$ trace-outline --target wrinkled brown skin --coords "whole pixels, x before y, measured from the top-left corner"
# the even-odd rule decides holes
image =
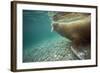
[[[53,30],[60,34],[62,36],[66,38],[69,38],[72,42],[72,47],[74,48],[78,48],[85,47],[89,45],[90,45],[91,39],[91,19],[90,15],[86,16],[85,18],[78,20],[70,22],[67,23],[67,22],[63,24],[61,23],[55,23],[51,24],[53,25]]]

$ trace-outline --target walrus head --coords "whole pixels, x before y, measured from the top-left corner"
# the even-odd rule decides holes
[[[69,29],[70,27],[75,27],[75,31],[77,27],[80,27],[80,26],[83,27],[84,25],[85,24],[85,27],[87,27],[88,24],[87,23],[90,23],[90,20],[91,18],[89,13],[77,13],[77,12],[59,12],[57,13],[54,16],[52,16],[52,24],[51,24],[51,31],[61,32],[60,34],[66,31],[62,31],[62,30],[70,31],[70,30],[72,31],[71,29]],[[67,26],[67,25],[69,25]],[[86,24],[85,23],[86,23]],[[89,25],[90,26],[90,25]],[[67,27],[68,27],[68,28]]]
[[[65,24],[55,23],[57,22],[54,23],[51,25],[52,29],[51,27],[51,32],[56,32],[60,35],[64,37],[66,37],[67,34],[65,30],[64,32],[64,28],[63,25]],[[66,26],[66,28],[67,28],[67,27]]]
[[[51,25],[52,28],[51,31],[55,31],[56,32],[62,36],[66,38],[71,40],[74,44],[75,45],[79,44],[78,45],[78,46],[82,44],[83,46],[85,43],[89,43],[90,45],[90,41],[91,37],[90,38],[91,34],[91,24],[90,26],[91,22],[90,24],[91,20],[91,15],[88,13],[67,13],[69,14],[65,13],[64,14],[62,13],[57,13],[57,15],[54,15],[52,21],[53,19],[53,21]]]

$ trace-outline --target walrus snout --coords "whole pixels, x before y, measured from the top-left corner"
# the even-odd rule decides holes
[[[54,29],[58,27],[58,24],[56,23],[54,23],[53,26]]]
[[[58,23],[53,23],[51,26],[51,32],[57,30],[58,28]]]

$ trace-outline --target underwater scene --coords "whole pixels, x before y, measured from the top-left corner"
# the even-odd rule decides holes
[[[55,61],[59,61],[76,60],[82,60],[91,59],[91,24],[91,15],[90,13],[86,13],[70,12],[64,12],[50,11],[32,10],[23,10],[23,61],[24,63],[33,62],[38,62]]]

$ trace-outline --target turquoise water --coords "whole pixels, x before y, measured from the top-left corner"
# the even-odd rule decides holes
[[[34,44],[44,39],[54,37],[52,36],[56,36],[58,35],[54,32],[51,32],[51,21],[49,16],[48,15],[48,11],[37,11],[27,10],[23,10],[23,48],[27,48],[33,44]]]

